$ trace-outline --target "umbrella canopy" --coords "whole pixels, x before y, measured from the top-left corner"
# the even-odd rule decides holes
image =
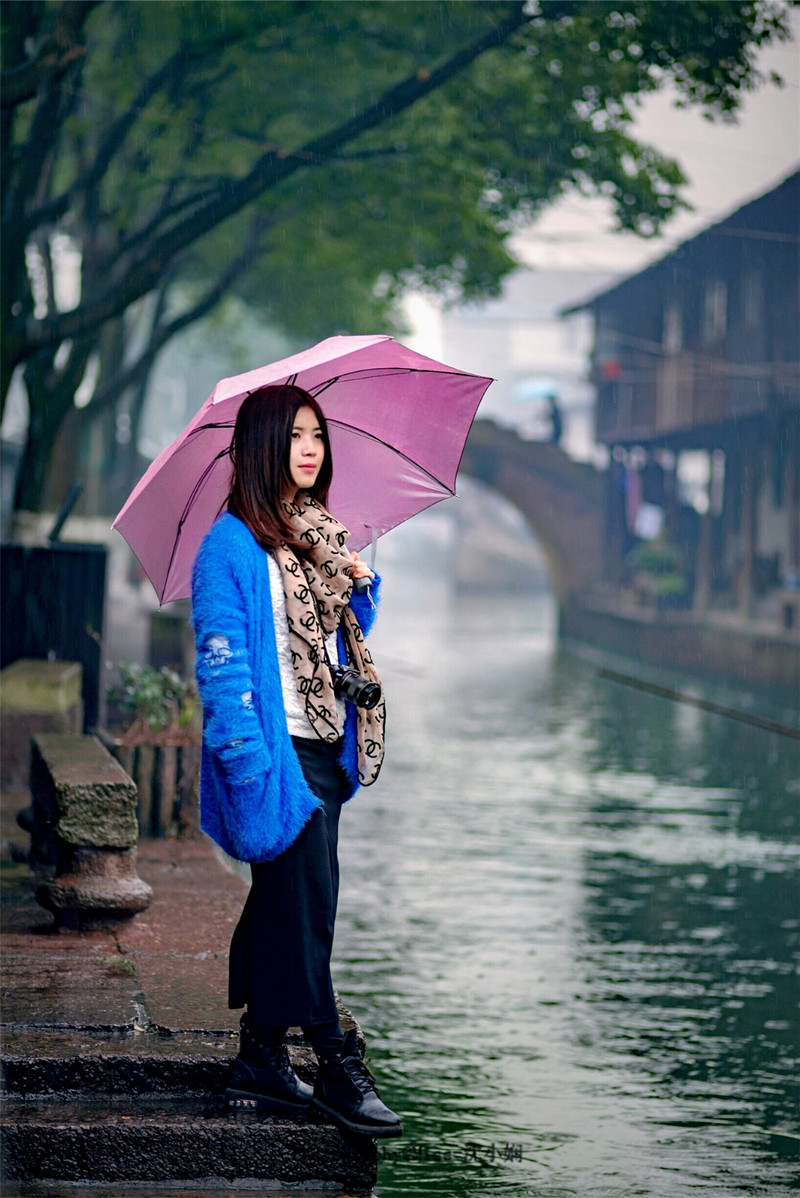
[[[330,509],[350,531],[350,548],[357,550],[432,504],[453,495],[458,466],[476,409],[492,379],[463,372],[419,354],[385,336],[341,336],[329,338],[296,355],[220,382],[178,438],[154,460],[113,523],[130,545],[153,584],[161,604],[190,595],[192,566],[199,544],[223,506],[229,491],[231,472],[229,449],[238,408],[249,393],[268,384],[295,383],[317,397],[329,425],[334,472],[330,496]]]

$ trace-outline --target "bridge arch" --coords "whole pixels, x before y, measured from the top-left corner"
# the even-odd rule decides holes
[[[561,609],[574,596],[579,595],[602,577],[602,516],[604,501],[604,476],[592,465],[573,461],[556,446],[540,442],[523,440],[512,430],[502,428],[489,419],[474,421],[461,462],[461,472],[493,488],[514,504],[525,516],[539,541],[548,563],[555,593]]]

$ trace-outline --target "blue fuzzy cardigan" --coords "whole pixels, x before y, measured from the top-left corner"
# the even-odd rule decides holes
[[[201,827],[230,856],[253,864],[273,859],[291,845],[320,802],[307,785],[286,725],[274,628],[267,556],[243,522],[227,512],[216,521],[201,544],[194,564],[192,583],[192,616],[197,650],[196,675],[203,708],[203,737],[200,784]],[[355,708],[348,702],[340,761],[350,784],[348,799],[358,788]],[[350,604],[366,636],[374,622],[375,608],[367,595],[354,593]],[[377,602],[379,579],[371,587],[373,600]],[[345,659],[340,641],[340,661]]]

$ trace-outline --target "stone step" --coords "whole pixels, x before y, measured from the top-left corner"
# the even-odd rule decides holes
[[[232,1060],[238,1049],[238,1036],[221,1034],[181,1034],[166,1036],[155,1033],[133,1033],[116,1039],[77,1031],[8,1029],[3,1032],[2,1055],[3,1090],[7,1096],[65,1095],[79,1093],[132,1095],[154,1093],[169,1094],[220,1095],[226,1086]],[[317,1066],[312,1051],[301,1042],[301,1035],[287,1036],[292,1064],[304,1081],[313,1081]]]
[[[122,1182],[173,1181],[246,1183],[249,1179],[270,1181],[307,1190],[344,1189],[350,1194],[370,1194],[377,1174],[376,1142],[368,1137],[346,1137],[312,1111],[291,1120],[228,1108],[221,1097],[201,1098],[137,1095],[132,1096],[86,1095],[68,1100],[53,1098],[8,1098],[3,1099],[2,1156],[5,1181]]]

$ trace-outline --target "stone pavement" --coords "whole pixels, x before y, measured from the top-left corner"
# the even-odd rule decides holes
[[[16,824],[16,812],[30,801],[27,792],[9,792],[2,795],[2,1001],[4,1096],[4,1195],[41,1193],[148,1194],[190,1190],[218,1194],[257,1192],[368,1194],[374,1185],[377,1155],[373,1139],[345,1136],[315,1115],[287,1120],[228,1110],[221,1096],[238,1042],[238,1013],[227,1009],[227,955],[230,938],[247,892],[245,879],[228,869],[207,838],[139,841],[138,873],[153,889],[154,899],[148,911],[108,929],[54,932],[52,918],[34,899],[35,879],[26,862],[27,836]],[[315,1061],[298,1032],[290,1034],[291,1051],[297,1071],[311,1080]]]

